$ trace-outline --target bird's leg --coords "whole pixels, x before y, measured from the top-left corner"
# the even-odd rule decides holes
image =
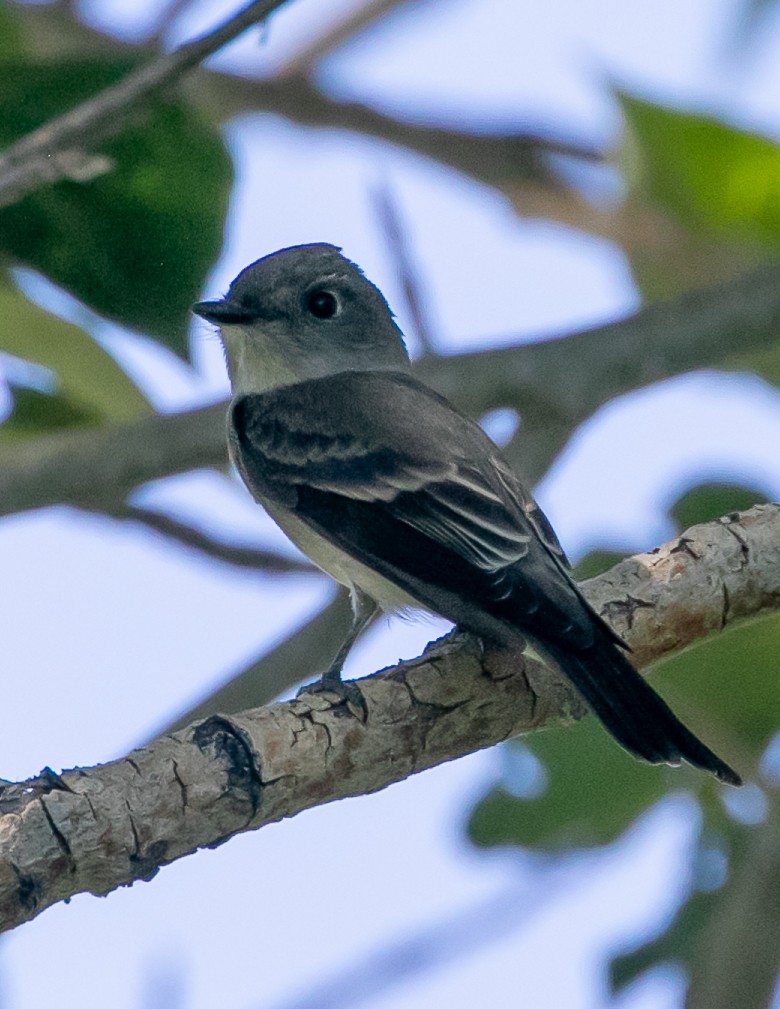
[[[374,616],[377,610],[377,603],[370,597],[358,589],[353,588],[350,599],[353,613],[352,624],[343,642],[329,667],[322,676],[322,681],[329,684],[341,682],[341,672],[348,655],[359,636]]]
[[[367,709],[362,693],[355,682],[344,683],[341,678],[342,668],[351,649],[359,636],[377,612],[377,604],[371,597],[354,587],[351,594],[351,602],[353,614],[352,624],[343,642],[330,665],[317,682],[303,687],[297,694],[328,692],[336,693],[356,716],[365,722],[367,715]]]

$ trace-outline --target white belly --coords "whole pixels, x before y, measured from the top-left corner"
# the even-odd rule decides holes
[[[311,559],[314,564],[350,590],[357,588],[376,601],[383,610],[388,611],[406,608],[426,608],[391,582],[368,567],[357,561],[345,552],[331,543],[291,513],[274,505],[263,502],[265,508],[274,520],[296,546]]]

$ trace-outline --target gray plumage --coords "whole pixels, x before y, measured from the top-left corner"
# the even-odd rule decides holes
[[[567,674],[617,741],[644,760],[677,764],[683,759],[735,785],[740,778],[685,727],[625,658],[622,641],[587,604],[569,573],[567,560],[546,518],[493,443],[478,426],[413,377],[400,332],[380,291],[332,245],[312,245],[282,250],[251,265],[237,277],[223,300],[198,304],[193,310],[220,327],[234,391],[228,434],[231,455],[253,495],[312,560],[339,581],[388,609],[409,605],[424,606],[481,635],[506,644],[526,634]]]

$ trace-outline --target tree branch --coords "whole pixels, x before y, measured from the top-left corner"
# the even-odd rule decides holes
[[[553,721],[582,714],[583,706],[563,679],[526,655],[496,650],[467,635],[453,634],[429,647],[423,657],[359,681],[369,711],[366,723],[350,716],[345,707],[323,693],[230,716],[215,716],[163,737],[117,761],[91,769],[76,769],[59,776],[48,770],[29,782],[6,785],[0,794],[0,928],[9,929],[57,902],[84,890],[100,895],[139,879],[150,879],[161,866],[205,846],[217,846],[232,836],[336,799],[370,793],[427,768]],[[628,559],[585,587],[591,601],[629,640],[641,665],[736,621],[780,606],[780,505],[765,505],[692,529],[657,551]]]
[[[489,184],[510,189],[527,212],[551,215],[587,228],[590,222],[600,224],[600,216],[577,193],[563,185],[548,161],[551,153],[591,162],[604,161],[603,154],[585,143],[527,131],[493,137],[408,123],[381,114],[359,103],[337,101],[323,94],[300,71],[348,34],[387,12],[399,0],[379,0],[348,16],[299,57],[277,79],[257,81],[198,68],[197,64],[280,6],[285,0],[256,0],[217,29],[169,54],[152,58],[150,62],[115,85],[17,141],[0,158],[0,207],[16,202],[35,189],[63,178],[90,178],[111,168],[104,158],[88,153],[106,138],[120,131],[138,106],[190,71],[189,86],[200,102],[217,107],[216,115],[223,121],[243,112],[258,111],[277,113],[303,125],[348,129],[394,143],[453,166]],[[114,53],[150,51],[151,45],[130,47],[104,37],[54,8],[41,17],[35,9],[24,14],[36,24],[35,39],[47,28],[47,56],[104,50]]]
[[[736,865],[731,865],[728,879],[722,891],[716,911],[704,930],[692,965],[690,985],[685,1004],[686,1009],[731,1009],[735,1007],[770,1007],[773,1003],[772,994],[776,990],[780,941],[780,808],[777,792],[769,794],[770,810],[766,820],[754,828],[744,847],[737,854]]]
[[[560,338],[514,347],[420,363],[418,373],[472,417],[498,406],[515,407],[523,421],[516,437],[504,451],[523,479],[532,484],[539,480],[576,427],[604,403],[617,396],[685,372],[708,366],[740,367],[740,360],[755,350],[776,345],[780,337],[780,264],[776,261],[749,272],[729,282],[687,292],[672,300],[651,304],[628,318]]]
[[[265,572],[282,573],[316,573],[317,569],[309,562],[287,557],[275,551],[239,546],[218,540],[186,523],[163,514],[135,506],[123,504],[106,512],[112,518],[135,522],[160,536],[206,556],[238,567]]]
[[[321,34],[292,56],[278,73],[279,77],[289,76],[307,77],[322,60],[339,49],[377,21],[382,19],[399,7],[407,4],[410,0],[366,0],[363,4],[342,14]]]
[[[91,510],[112,510],[139,484],[190,470],[228,465],[225,435],[225,403],[176,414],[145,417],[136,422],[80,431],[63,432],[18,444],[9,444],[0,449],[0,515],[58,504],[71,504]]]
[[[520,130],[511,133],[483,134],[403,120],[386,115],[362,103],[331,98],[302,76],[255,80],[205,70],[193,78],[192,87],[202,100],[218,107],[217,113],[224,121],[240,114],[260,111],[278,114],[300,125],[316,128],[343,129],[394,144],[449,166],[487,184],[512,193],[529,215],[554,217],[584,228],[604,217],[603,212],[594,209],[574,190],[566,186],[551,165],[550,155],[566,157],[592,164],[603,164],[607,160],[603,152],[584,142],[542,130]]]
[[[478,901],[429,926],[411,930],[407,925],[401,933],[382,946],[362,955],[356,962],[330,975],[321,976],[305,992],[283,999],[273,1009],[353,1009],[376,1002],[420,975],[430,975],[449,966],[462,967],[466,958],[506,938],[509,934],[526,929],[542,916],[555,900],[564,896],[570,879],[556,877],[548,869],[533,888],[523,883],[508,887],[504,882],[495,895]]]
[[[83,172],[84,152],[121,130],[132,112],[151,97],[159,93],[210,55],[282,6],[285,0],[254,0],[235,15],[207,34],[181,46],[172,53],[163,55],[92,98],[20,139],[0,157],[0,207],[13,203],[40,186],[72,175],[75,164]]]
[[[736,355],[775,345],[780,333],[780,266],[773,264],[751,272],[731,282],[648,307],[623,320],[551,340],[486,352],[421,360],[416,372],[466,412],[476,417],[498,406],[513,406],[521,413],[523,425],[508,454],[525,480],[535,482],[570,431],[609,398],[695,368],[736,362]],[[115,507],[138,484],[195,468],[226,465],[223,403],[184,413],[147,417],[133,423],[94,430],[61,433],[0,448],[0,515],[61,503],[96,509]]]
[[[695,368],[725,363],[758,348],[771,346],[780,339],[780,262],[774,261],[726,283],[690,291],[674,299],[653,303],[624,319],[541,342],[446,358],[447,368],[434,361],[419,363],[422,376],[471,415],[477,415],[486,408],[486,393],[492,390],[492,406],[512,406],[522,413],[524,423],[545,424],[554,418],[576,424],[610,398]]]

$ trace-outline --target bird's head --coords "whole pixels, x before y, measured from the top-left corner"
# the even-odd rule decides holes
[[[194,304],[193,312],[219,327],[235,395],[255,393],[309,379],[350,370],[405,370],[410,366],[402,335],[381,292],[335,247],[325,243],[286,248],[256,261],[237,275],[223,299]]]

